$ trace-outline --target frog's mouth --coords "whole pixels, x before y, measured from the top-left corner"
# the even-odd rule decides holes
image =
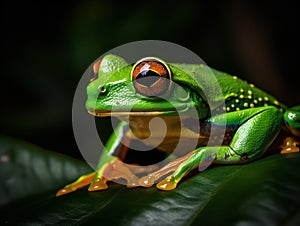
[[[177,109],[177,111],[173,110],[163,111],[105,111],[107,112],[102,111],[88,110],[88,113],[97,117],[109,117],[116,116],[114,117],[131,116],[151,116],[170,115],[178,115],[178,110],[185,110],[183,109]]]

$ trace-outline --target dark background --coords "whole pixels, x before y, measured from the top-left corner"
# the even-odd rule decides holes
[[[80,154],[73,136],[71,116],[73,95],[80,78],[89,65],[98,57],[108,50],[129,42],[150,39],[170,41],[188,48],[197,54],[209,65],[215,68],[241,77],[272,94],[288,106],[300,104],[299,91],[298,59],[299,45],[299,9],[293,1],[276,2],[268,0],[256,1],[181,1],[98,1],[90,0],[70,1],[63,2],[45,1],[26,1],[22,2],[10,1],[1,2],[1,53],[2,57],[0,70],[1,80],[1,104],[0,133],[29,141],[50,150],[71,155],[80,158]]]

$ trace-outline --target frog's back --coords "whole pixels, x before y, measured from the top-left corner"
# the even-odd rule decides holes
[[[280,103],[276,98],[254,86],[254,85],[240,79],[236,76],[233,76],[223,72],[216,70],[205,65],[179,64],[173,64],[188,74],[186,75],[181,74],[175,70],[176,76],[176,82],[189,84],[193,89],[199,91],[200,96],[205,96],[212,101],[210,102],[216,102],[210,106],[215,110],[219,111],[219,104],[221,100],[225,101],[225,110],[228,112],[241,110],[249,108],[259,107],[272,105],[278,108],[283,112],[286,108],[286,106]],[[217,91],[221,89],[222,93],[222,97]],[[194,82],[190,82],[191,78],[195,80]]]
[[[240,110],[244,109],[258,107],[267,106],[271,105],[276,107],[283,112],[286,108],[286,106],[279,102],[276,98],[269,94],[256,87],[252,84],[240,79],[236,76],[232,76],[226,73],[213,69],[211,69],[217,80],[223,92],[225,100],[226,110],[227,112]]]

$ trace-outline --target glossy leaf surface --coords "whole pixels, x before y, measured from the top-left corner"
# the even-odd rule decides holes
[[[265,157],[255,162],[244,165],[224,166],[215,166],[201,173],[195,173],[180,183],[177,189],[167,192],[158,190],[154,187],[129,189],[116,183],[110,183],[109,190],[98,192],[88,192],[86,188],[70,194],[56,198],[55,194],[57,189],[81,175],[90,171],[89,167],[85,163],[63,156],[42,150],[35,146],[4,137],[0,139],[0,189],[1,195],[0,224],[51,224],[68,225],[72,224],[127,225],[242,225],[296,225],[300,223],[300,153],[282,155],[278,154]]]

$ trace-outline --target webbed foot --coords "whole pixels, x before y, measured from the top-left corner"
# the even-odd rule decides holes
[[[139,186],[138,182],[138,178],[132,171],[131,167],[125,164],[121,161],[117,159],[107,164],[103,172],[103,177],[104,177],[108,180],[114,180],[121,179],[125,179],[127,183],[126,182],[126,187],[131,188]],[[93,181],[92,185],[94,183]]]

